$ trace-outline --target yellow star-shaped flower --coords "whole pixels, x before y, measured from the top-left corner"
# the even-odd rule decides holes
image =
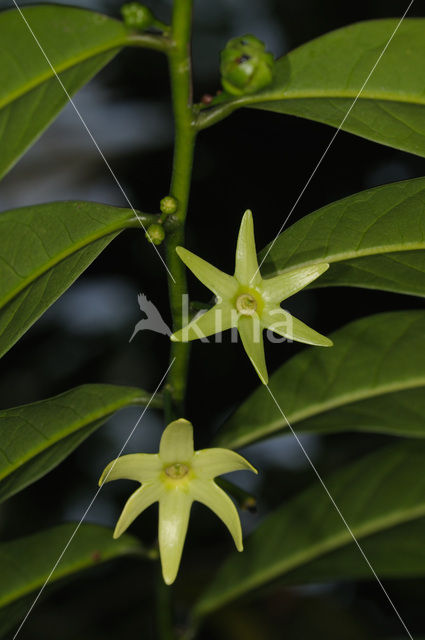
[[[133,493],[127,502],[117,523],[114,533],[114,538],[118,538],[130,525],[140,513],[155,502],[159,501],[159,547],[164,581],[168,584],[174,583],[179,567],[192,503],[197,500],[210,508],[225,524],[232,535],[238,551],[243,550],[240,520],[235,506],[230,498],[213,480],[216,476],[238,470],[250,470],[257,473],[253,466],[236,452],[227,449],[213,448],[194,451],[192,424],[183,418],[168,424],[162,436],[158,454],[129,454],[111,461],[104,470],[98,485],[117,479],[127,479],[139,481],[143,485]]]
[[[235,260],[235,272],[233,276],[226,274],[194,254],[182,247],[177,247],[178,255],[195,276],[216,295],[216,303],[214,307],[194,320],[171,336],[172,341],[187,341],[206,337],[237,326],[245,350],[264,385],[268,383],[268,375],[264,356],[263,329],[268,329],[288,339],[319,346],[332,346],[332,341],[309,327],[280,307],[281,302],[299,291],[316,279],[329,268],[329,263],[320,263],[291,270],[271,278],[263,279],[259,271],[255,243],[252,214],[248,209],[244,215],[241,224],[237,244]]]

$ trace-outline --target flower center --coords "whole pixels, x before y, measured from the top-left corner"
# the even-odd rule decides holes
[[[165,468],[165,472],[168,477],[175,479],[179,479],[184,477],[189,471],[189,467],[184,464],[180,463],[175,463],[170,466]]]
[[[257,307],[257,302],[253,295],[246,293],[240,295],[236,300],[236,307],[239,312],[243,315],[250,316],[256,313]]]

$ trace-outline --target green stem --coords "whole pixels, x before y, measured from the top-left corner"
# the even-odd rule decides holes
[[[197,116],[195,124],[196,131],[199,131],[212,126],[231,115],[236,110],[243,107],[248,107],[252,104],[269,101],[272,99],[272,94],[262,94],[260,101],[258,94],[249,94],[244,96],[222,99],[222,102],[208,108],[199,111],[199,104],[197,107]],[[281,97],[274,99],[283,99]]]
[[[158,51],[168,53],[172,46],[172,42],[167,36],[159,35],[147,34],[129,33],[126,38],[126,45],[128,46],[144,48]]]
[[[196,123],[196,127],[198,131],[205,129],[219,122],[227,117],[244,104],[241,99],[240,101],[235,99],[217,106],[201,111],[198,115]]]
[[[160,566],[158,563],[158,570],[156,580],[156,615],[158,636],[159,640],[175,640],[175,636],[173,627],[171,597],[171,588],[164,583],[161,573]]]
[[[177,246],[184,243],[184,228],[188,206],[196,132],[194,126],[194,117],[192,103],[191,59],[190,48],[192,7],[193,0],[174,0],[171,36],[174,46],[168,51],[173,106],[175,123],[175,141],[172,176],[170,193],[178,202],[178,209],[175,215],[179,223],[178,228],[166,238],[166,254],[167,264],[173,277],[169,277],[169,295],[174,330],[181,328],[183,315],[183,295],[187,290],[185,267],[175,252]],[[172,400],[173,411],[176,417],[182,417],[184,413],[184,403],[189,357],[189,345],[185,343],[172,343],[171,358],[175,359],[168,378],[168,387]]]
[[[128,222],[126,227],[139,229],[142,225],[146,228],[152,224],[158,223],[160,217],[159,214],[149,214],[138,211],[136,211],[136,216],[133,216]]]
[[[183,312],[183,295],[187,290],[185,267],[179,258],[175,250],[177,246],[184,243],[184,228],[187,212],[189,197],[196,132],[193,124],[194,118],[192,101],[191,58],[190,48],[192,9],[193,0],[174,0],[171,33],[172,46],[168,51],[172,97],[175,127],[175,143],[170,194],[178,201],[178,209],[174,215],[177,225],[166,237],[166,261],[171,274],[168,279],[170,304],[174,330],[181,328]],[[172,343],[171,356],[173,363],[168,376],[168,381],[164,388],[164,407],[167,421],[184,416],[184,406],[189,354],[189,347],[187,343]],[[160,577],[157,589],[157,618],[158,634],[161,640],[173,640],[174,636],[172,621],[170,594],[170,587],[166,587]]]

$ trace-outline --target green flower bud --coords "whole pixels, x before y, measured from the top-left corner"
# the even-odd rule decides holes
[[[121,8],[121,12],[125,25],[128,27],[137,29],[141,31],[147,29],[153,25],[155,21],[154,15],[149,8],[137,2],[132,2],[123,5]]]
[[[160,224],[154,223],[149,226],[145,234],[147,239],[151,242],[156,245],[160,245],[165,237],[165,232],[163,226]]]
[[[227,92],[233,95],[240,95],[256,93],[271,83],[273,78],[274,57],[271,53],[266,52],[264,43],[253,35],[247,34],[247,35],[230,40],[221,53],[220,58],[220,63],[221,79],[223,87]]]
[[[178,206],[178,202],[177,201],[174,197],[170,196],[165,196],[167,197],[162,198],[160,202],[160,211],[164,214],[169,215],[174,214],[177,210]]]

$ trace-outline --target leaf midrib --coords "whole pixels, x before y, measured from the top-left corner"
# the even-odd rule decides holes
[[[134,403],[143,402],[144,398],[142,396],[138,397],[133,397],[129,395],[127,397],[99,409],[88,414],[83,418],[75,421],[67,428],[59,432],[53,437],[40,443],[26,454],[4,469],[4,471],[0,471],[0,481],[15,471],[24,464],[39,454],[47,450],[59,441],[101,419],[106,418],[118,410],[126,407]],[[3,419],[10,417],[6,415]],[[0,420],[3,418],[0,415]]]
[[[311,417],[318,415],[345,405],[375,397],[395,392],[418,388],[425,386],[425,377],[419,377],[403,383],[393,383],[376,387],[372,389],[366,387],[354,393],[350,393],[341,394],[331,401],[325,402],[320,402],[310,405],[308,409],[299,410],[292,414],[288,412],[287,416],[290,423],[294,424]],[[255,431],[251,430],[244,436],[229,440],[218,440],[218,443],[235,449],[250,444],[263,437],[279,431],[286,431],[288,427],[284,421],[279,419],[269,422],[267,428],[262,427],[261,430]],[[257,433],[257,437],[251,437],[256,435]]]
[[[359,258],[390,253],[423,250],[425,249],[425,240],[421,242],[410,242],[399,244],[377,245],[359,250],[348,251],[332,254],[325,254],[315,259],[308,260],[303,262],[298,262],[290,266],[275,270],[272,275],[279,275],[292,270],[316,264],[325,261],[331,264]],[[266,279],[274,276],[268,275]],[[273,261],[273,256],[270,260]],[[259,256],[261,259],[261,252]]]
[[[236,110],[243,107],[254,108],[260,108],[269,102],[298,100],[305,99],[316,100],[331,99],[335,100],[344,99],[350,99],[358,101],[366,100],[375,101],[381,100],[390,103],[399,103],[417,105],[425,105],[425,97],[415,96],[415,101],[409,98],[401,95],[388,92],[384,92],[380,94],[376,94],[369,92],[365,89],[360,93],[353,91],[342,91],[338,94],[335,89],[319,91],[318,90],[302,91],[289,90],[281,94],[266,94],[260,96],[257,94],[240,97],[217,105],[217,109],[225,109],[227,113],[231,113]],[[208,109],[204,109],[205,113],[208,113]]]
[[[229,599],[229,591],[222,593],[221,597],[217,597],[205,607],[196,607],[195,612],[201,616],[220,607],[222,602],[226,602],[242,594],[276,578],[281,575],[301,566],[321,555],[341,548],[347,545],[353,538],[349,531],[346,529],[336,535],[332,536],[321,543],[309,548],[308,551],[300,551],[271,569],[260,572],[250,580],[243,582],[243,588],[236,588],[230,591],[231,595]],[[425,516],[425,501],[422,505],[389,514],[372,520],[367,524],[358,527],[352,526],[351,530],[357,539],[362,539],[367,536],[384,531],[395,526],[409,522]]]
[[[282,92],[270,93],[263,96],[255,95],[243,97],[232,102],[237,107],[250,106],[252,105],[257,107],[265,103],[270,102],[300,99],[337,99],[378,100],[382,100],[390,102],[399,102],[411,104],[425,105],[425,96],[415,95],[413,100],[407,95],[389,92],[375,92],[365,89],[359,94],[360,88],[356,90],[344,90],[338,91],[335,89],[319,90],[321,89],[307,90],[293,90],[283,87]]]
[[[24,587],[16,590],[6,596],[0,597],[0,608],[6,606],[32,592],[43,584],[45,576],[40,579],[35,579],[31,582],[26,582]],[[54,575],[54,581],[55,581],[82,570],[91,568],[96,565],[89,558],[85,558],[64,567],[63,565],[56,569]],[[118,555],[111,548],[106,552],[102,553],[102,563],[119,556],[128,555],[138,555],[143,557],[147,557],[143,552],[141,546],[139,549],[135,543],[133,547],[129,545],[125,549],[121,549]]]
[[[56,66],[53,65],[55,72],[58,75],[98,55],[124,46],[129,42],[127,34],[123,34],[123,36],[104,44],[86,51],[67,60]],[[55,74],[46,59],[47,68],[45,72],[36,76],[30,81],[22,85],[21,88],[9,93],[4,99],[0,99],[0,110],[42,84],[55,77]]]
[[[52,259],[43,264],[40,268],[34,271],[27,277],[22,280],[21,283],[14,288],[5,296],[0,301],[0,310],[27,287],[58,264],[81,249],[102,238],[125,229],[132,225],[125,224],[132,221],[132,217],[129,213],[128,216],[107,227],[102,228],[97,232],[85,237],[85,238],[59,253],[55,255]]]

